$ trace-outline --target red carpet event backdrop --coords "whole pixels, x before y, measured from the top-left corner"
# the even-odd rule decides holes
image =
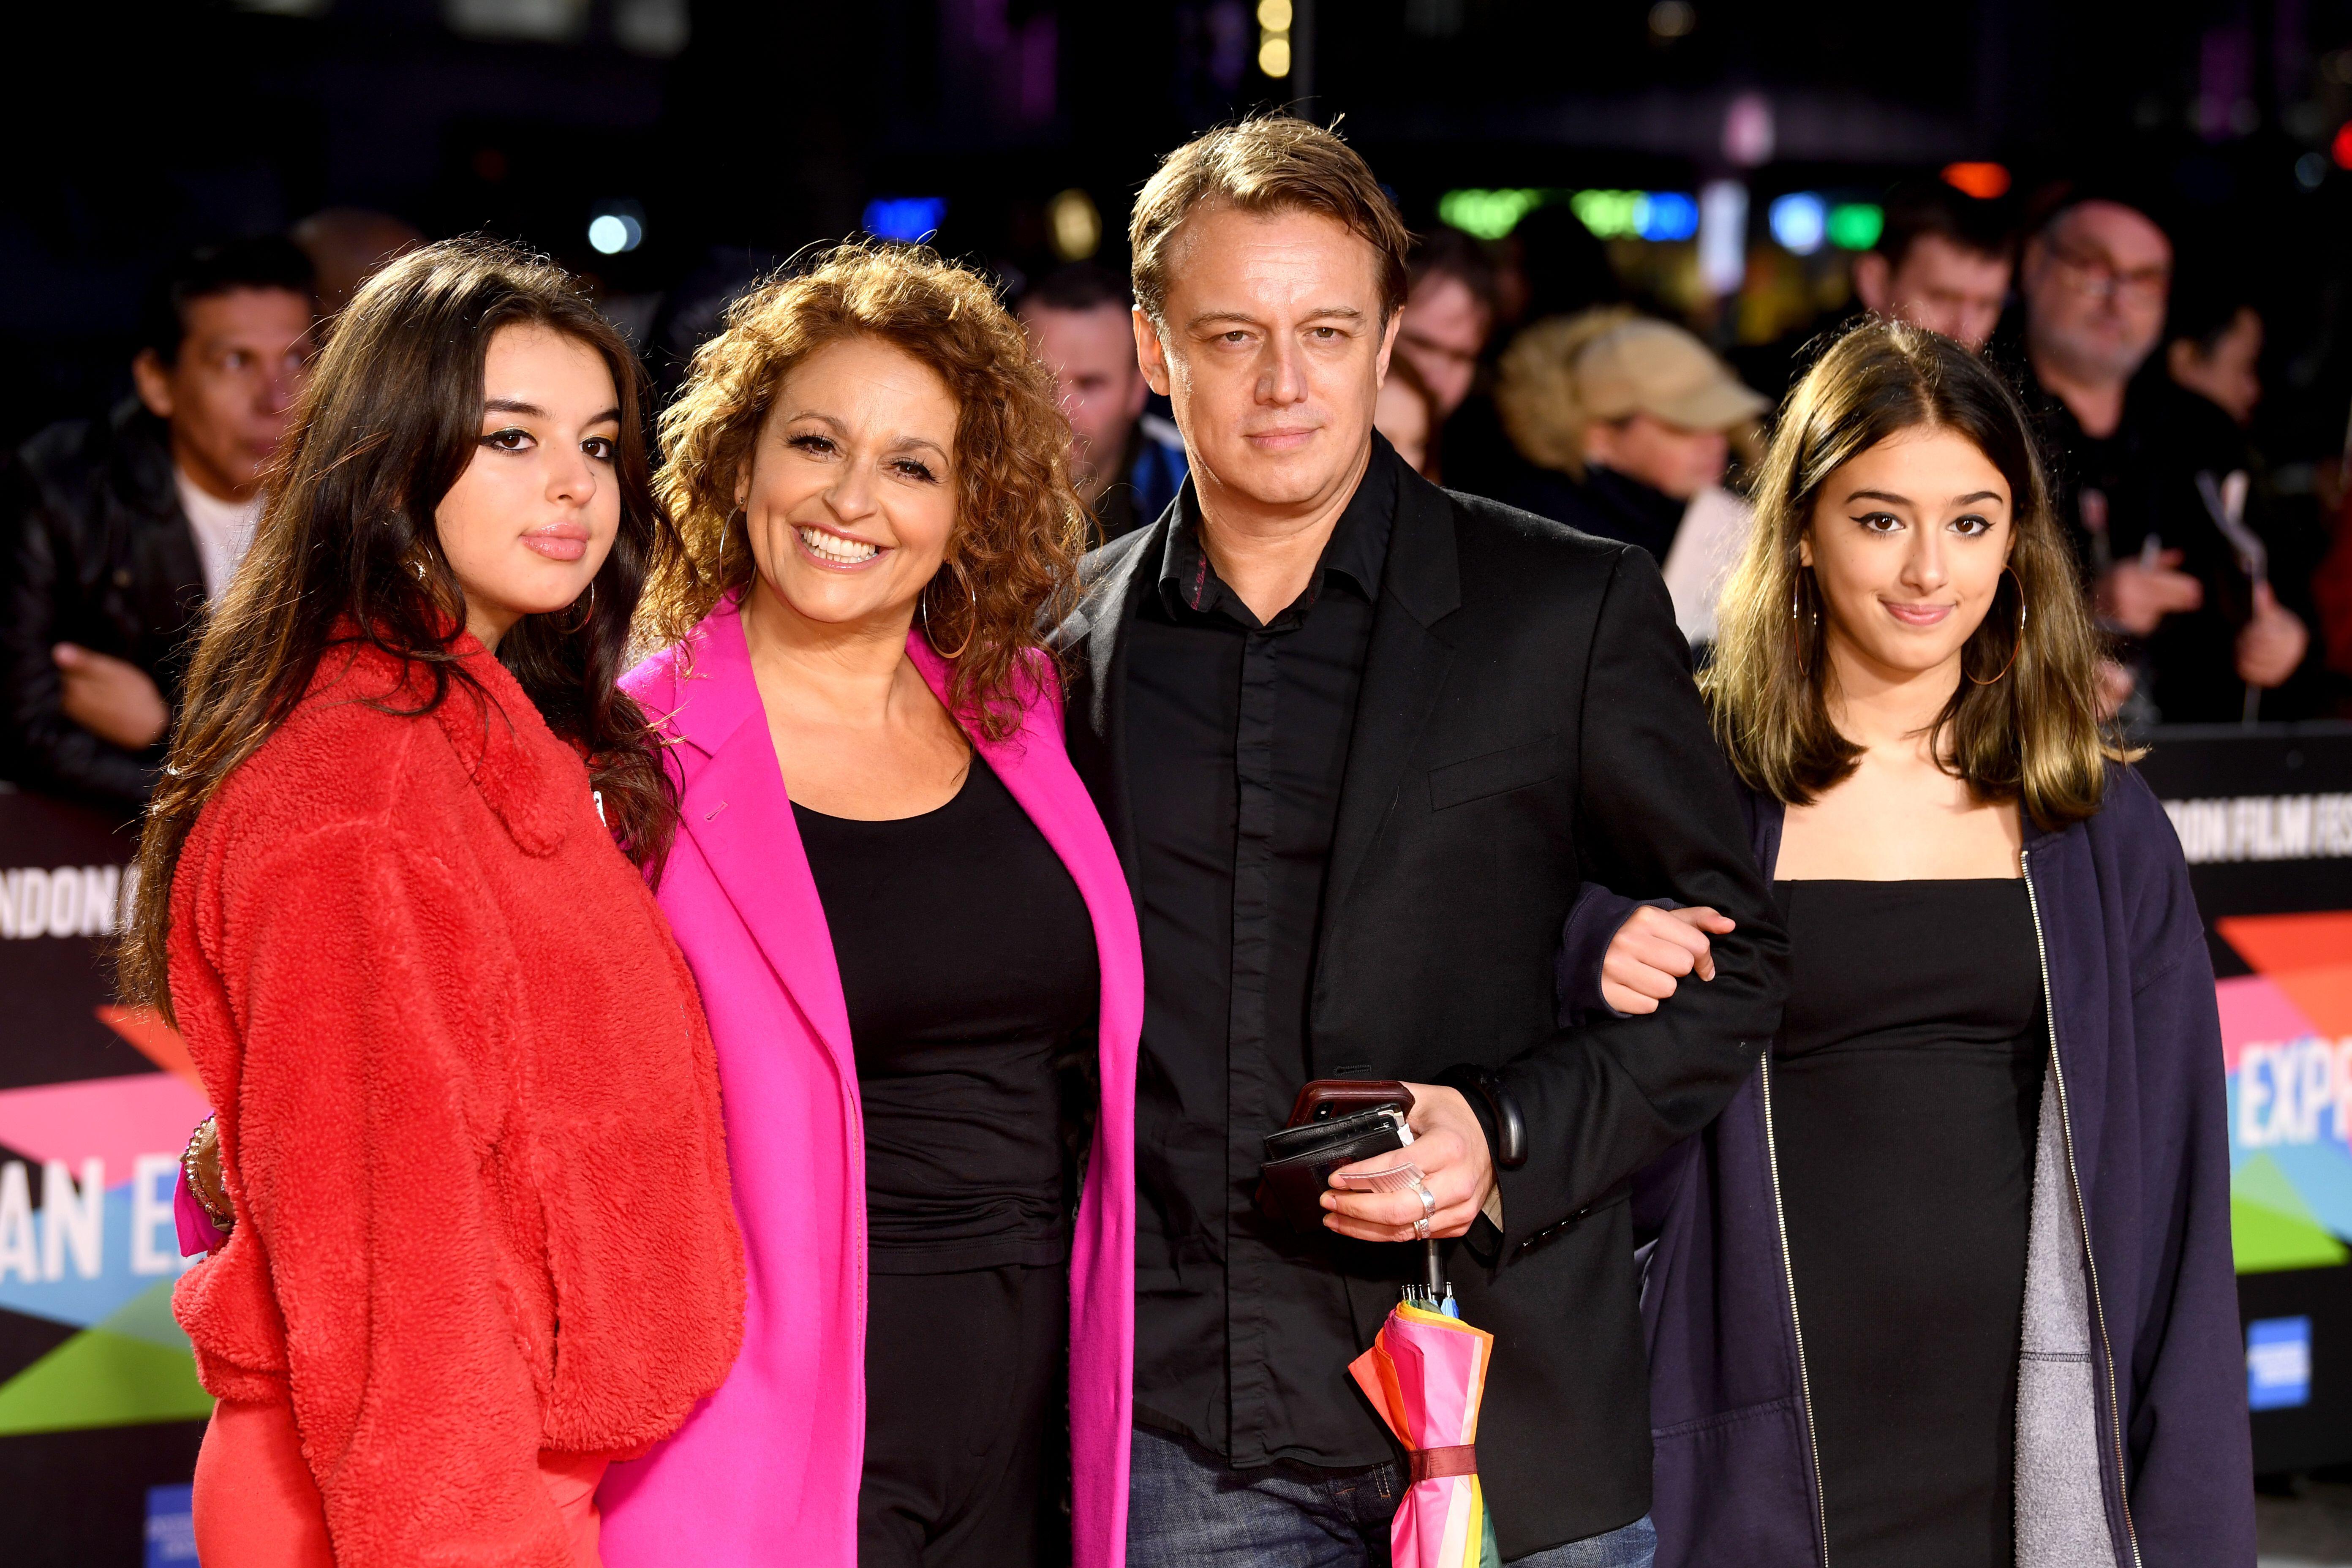
[[[206,1101],[179,1039],[157,1019],[113,1005],[105,952],[126,896],[130,837],[102,815],[28,794],[0,794],[0,1494],[10,1498],[12,1546],[27,1561],[104,1564],[193,1563],[185,1490],[209,1404],[169,1305],[179,1258],[170,1202],[179,1152]],[[2352,1461],[2352,725],[2166,731],[2143,766],[2179,829],[2209,926],[2230,1082],[2233,1223],[2258,1470]]]

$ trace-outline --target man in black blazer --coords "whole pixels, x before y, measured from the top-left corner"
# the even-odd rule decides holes
[[[1403,293],[1404,229],[1362,161],[1327,131],[1273,116],[1208,135],[1174,153],[1141,195],[1133,221],[1139,355],[1184,434],[1193,478],[1159,521],[1087,557],[1081,600],[1056,637],[1070,664],[1069,749],[1118,846],[1140,912],[1148,985],[1137,1107],[1138,1308],[1130,1564],[1384,1563],[1390,1514],[1411,1475],[1347,1373],[1416,1268],[1416,1234],[1443,1237],[1464,1317],[1496,1336],[1476,1453],[1504,1558],[1533,1564],[1647,1563],[1650,1434],[1627,1179],[1712,1118],[1750,1069],[1778,1025],[1786,953],[1655,567],[1643,552],[1427,484],[1370,427]],[[1324,1234],[1298,1236],[1254,1205],[1261,1143],[1316,1077],[1395,1078],[1411,1085],[1423,1193],[1328,1194]],[[1588,879],[1633,896],[1714,906],[1739,922],[1714,942],[1715,977],[1661,1011],[1569,1030],[1556,1026],[1552,962],[1572,900]]]

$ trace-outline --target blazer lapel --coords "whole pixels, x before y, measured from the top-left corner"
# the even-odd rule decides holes
[[[1442,490],[1400,465],[1397,510],[1359,695],[1337,816],[1323,927],[1328,934],[1380,830],[1392,813],[1425,722],[1445,682],[1454,651],[1435,628],[1461,602],[1452,503]]]
[[[1130,882],[1136,879],[1138,854],[1129,795],[1126,724],[1126,668],[1136,602],[1156,579],[1174,508],[1171,507],[1085,594],[1055,639],[1066,650],[1075,646],[1079,656],[1066,722],[1066,750],[1071,763],[1088,788]]]
[[[706,620],[691,673],[682,674],[671,726],[683,741],[707,752],[709,761],[688,783],[681,800],[682,827],[695,842],[752,938],[848,1081],[856,1081],[856,1065],[845,1005],[824,912],[801,840],[766,718],[752,677],[740,615],[724,605]]]

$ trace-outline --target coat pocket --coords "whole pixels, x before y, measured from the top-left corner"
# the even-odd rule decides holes
[[[1428,773],[1432,809],[1438,811],[1545,782],[1559,773],[1556,735],[1548,732],[1527,742],[1433,768]]]
[[[1814,1568],[1819,1560],[1801,1405],[1794,1395],[1654,1430],[1653,1518],[1658,1531],[1655,1568],[1712,1568],[1727,1563],[1748,1568]]]

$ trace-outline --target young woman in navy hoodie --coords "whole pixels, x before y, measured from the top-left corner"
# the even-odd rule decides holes
[[[2019,405],[2007,385],[1959,344],[1909,326],[1873,321],[1838,342],[1790,396],[1757,487],[1757,531],[1723,600],[1716,659],[1702,679],[1720,742],[1748,792],[1754,841],[1792,942],[1793,984],[1782,1032],[1717,1123],[1646,1172],[1635,1192],[1637,1229],[1654,1239],[1643,1299],[1651,1343],[1658,1563],[1931,1568],[2241,1565],[2253,1563],[2249,1437],[2230,1240],[2225,1086],[2211,972],[2181,852],[2159,804],[2100,731],[2093,692],[2097,645]],[[1591,888],[1570,920],[1561,958],[1565,1009],[1647,1012],[1704,961],[1705,931],[1728,929],[1711,910],[1642,911]]]

